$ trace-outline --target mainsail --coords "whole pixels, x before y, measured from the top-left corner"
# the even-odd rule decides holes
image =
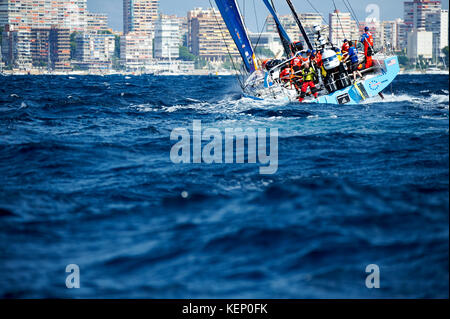
[[[257,68],[257,64],[255,54],[242,19],[236,0],[215,0],[216,4],[227,27],[235,43],[237,48],[241,55],[246,69],[249,73],[253,73]]]
[[[274,8],[271,3],[267,0],[263,0],[264,3],[272,16],[274,20],[284,49],[287,56],[290,57],[291,53],[290,44],[291,44],[291,40],[289,36],[280,21],[276,13]]]

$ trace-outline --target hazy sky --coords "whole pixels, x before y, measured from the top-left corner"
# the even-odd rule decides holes
[[[361,22],[369,14],[364,11],[368,5],[373,3],[378,5],[380,9],[380,16],[381,20],[389,20],[397,18],[403,18],[403,0],[349,0]],[[122,6],[123,0],[88,0],[88,9],[94,12],[107,13],[109,16],[109,23],[112,28],[116,30],[122,30]],[[210,4],[209,0],[160,0],[160,11],[167,14],[176,14],[180,16],[185,16],[187,11],[193,8],[198,7],[209,8]],[[256,31],[256,22],[254,5],[255,3],[258,20],[258,24],[261,29],[268,12],[261,0],[238,0],[243,12],[245,3],[245,9],[246,23],[251,31]],[[333,0],[309,0],[324,16],[327,21],[328,13],[334,10]],[[292,1],[298,12],[314,12],[307,0],[292,0]],[[275,5],[280,14],[289,13],[289,8],[284,0],[274,0]],[[336,6],[342,11],[348,11],[345,6],[343,0],[335,0]],[[442,3],[443,8],[448,10],[449,2],[444,0]],[[214,0],[210,1],[214,4]]]

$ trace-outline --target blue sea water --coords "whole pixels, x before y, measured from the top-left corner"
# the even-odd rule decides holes
[[[243,97],[233,77],[166,77],[118,76],[18,76],[0,77],[0,298],[414,298],[449,298],[449,106],[449,75],[400,75],[386,93],[386,99],[355,106],[344,106],[252,101]],[[204,127],[279,128],[279,168],[275,175],[261,175],[256,164],[172,164],[169,156],[172,145],[170,134],[175,127],[192,128],[192,120],[201,120]],[[380,289],[366,289],[366,267],[371,263],[380,267]],[[80,289],[66,289],[67,264],[77,264],[80,268]]]

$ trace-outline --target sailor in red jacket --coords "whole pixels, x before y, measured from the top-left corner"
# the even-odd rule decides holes
[[[343,44],[341,50],[343,59],[344,58],[349,54],[348,53],[350,47],[347,39],[344,39]]]
[[[366,69],[372,67],[373,63],[372,57],[374,53],[373,50],[374,41],[371,32],[369,32],[369,27],[365,26],[365,33],[362,35],[361,42],[364,46],[365,62],[366,60],[365,67]]]
[[[287,83],[291,81],[291,69],[289,67],[285,67],[280,73],[279,78],[283,83]]]

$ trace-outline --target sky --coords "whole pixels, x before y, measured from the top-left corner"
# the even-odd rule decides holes
[[[403,0],[349,0],[358,17],[358,20],[363,21],[370,13],[365,13],[366,7],[370,4],[378,4],[381,20],[392,20],[398,18],[403,18]],[[122,16],[123,4],[123,0],[88,0],[88,7],[90,11],[109,14],[109,26],[115,30],[122,31],[123,27]],[[237,0],[244,15],[244,3],[245,5],[245,20],[248,27],[251,31],[257,32],[257,24],[261,29],[268,12],[261,0]],[[186,16],[187,11],[195,7],[209,8],[211,4],[209,0],[160,0],[160,12],[167,14],[175,14],[179,16]],[[326,20],[328,20],[328,13],[334,11],[333,0],[310,0],[314,7],[323,14]],[[292,1],[298,12],[315,12],[308,3],[308,0],[292,0]],[[276,8],[280,14],[286,14],[290,12],[289,8],[284,0],[274,0]],[[334,0],[338,9],[342,11],[348,11],[345,6],[343,0]],[[442,4],[443,9],[448,9],[449,5],[448,1],[444,0]],[[255,8],[257,18],[255,18]],[[211,0],[213,4],[215,0]]]

